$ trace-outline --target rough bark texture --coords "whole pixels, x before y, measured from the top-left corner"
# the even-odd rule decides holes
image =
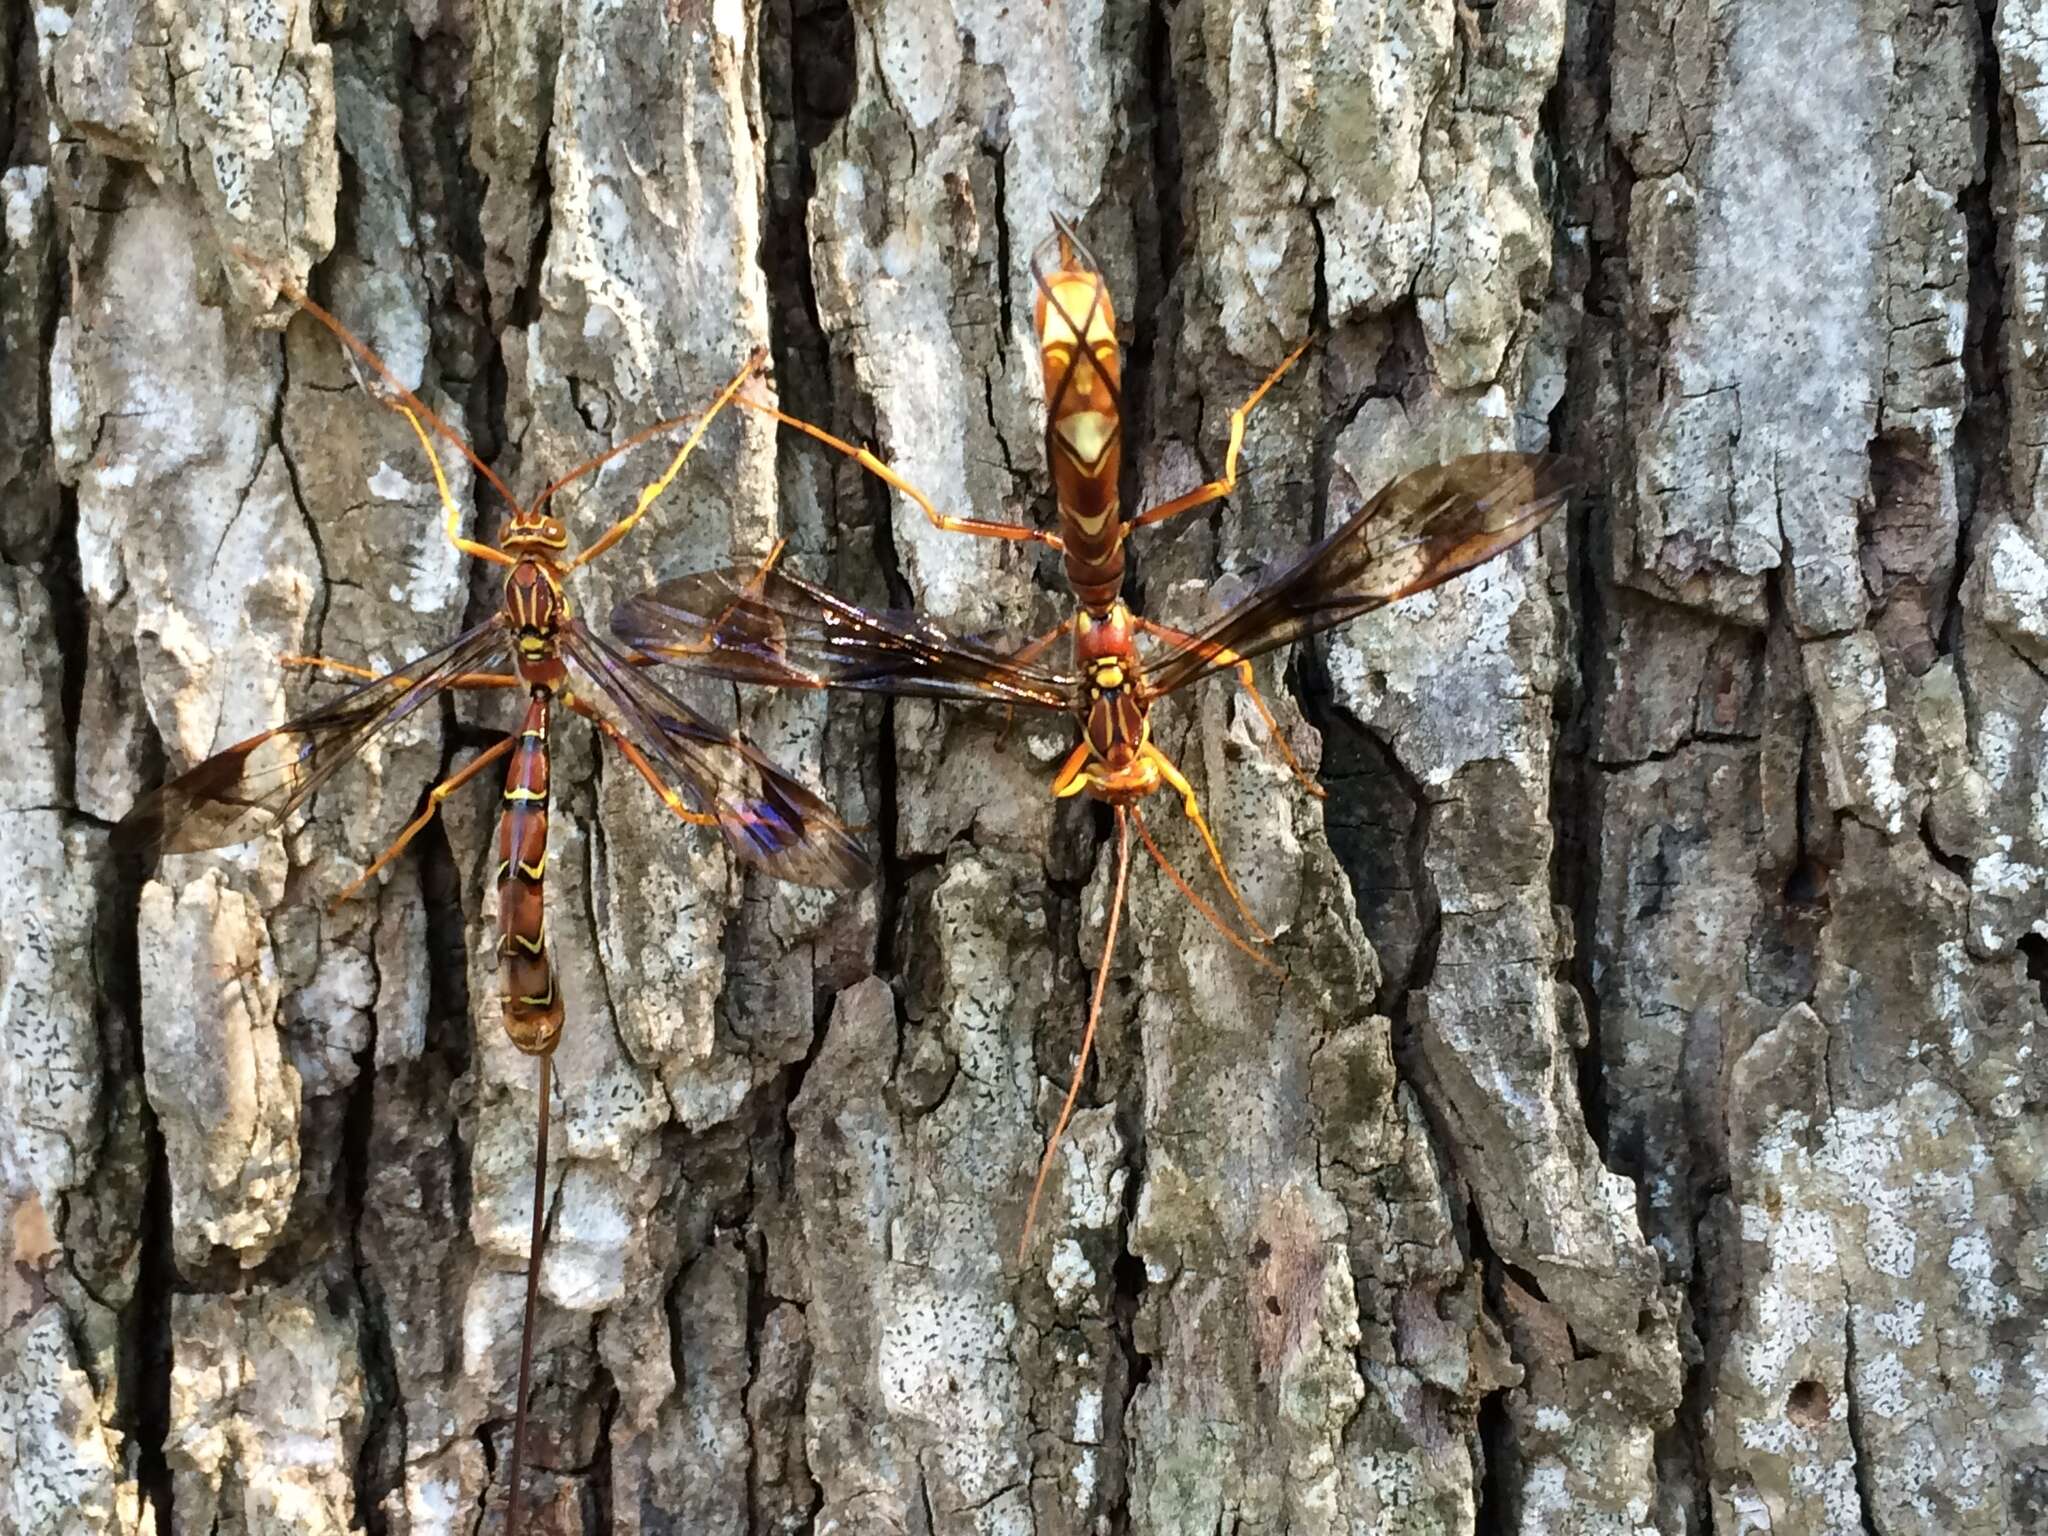
[[[1476,447],[1562,445],[1587,469],[1572,516],[1489,568],[1260,670],[1327,802],[1301,792],[1242,695],[1215,683],[1159,712],[1286,974],[1251,968],[1148,866],[1137,870],[1088,1095],[1058,1163],[1031,1262],[1013,1262],[1031,1171],[1075,1051],[1112,873],[1099,815],[1045,794],[1067,728],[907,704],[698,693],[872,829],[883,879],[842,898],[773,886],[671,820],[572,720],[559,729],[550,926],[567,995],[534,1420],[538,1517],[553,1532],[1995,1532],[2048,1529],[2048,1245],[2041,1214],[2048,881],[2048,0],[1499,0],[1480,7],[1108,0],[472,0],[55,0],[0,26],[0,702],[10,743],[0,797],[0,1529],[30,1533],[474,1532],[500,1519],[529,1198],[532,1072],[497,1030],[487,848],[495,802],[478,786],[361,900],[327,905],[441,775],[506,727],[502,699],[420,714],[283,836],[146,870],[109,857],[107,829],[150,781],[325,694],[276,658],[308,650],[392,667],[450,636],[494,594],[444,540],[426,463],[322,331],[274,306],[232,250],[312,286],[525,493],[643,423],[699,405],[754,344],[772,343],[784,404],[877,448],[944,508],[1029,521],[1049,512],[1026,258],[1057,212],[1080,218],[1123,310],[1132,504],[1215,473],[1228,410],[1302,334],[1325,339],[1254,416],[1233,502],[1138,539],[1146,611],[1193,624],[1405,466]],[[576,582],[586,614],[653,578],[766,550],[866,603],[913,602],[964,628],[1040,630],[1066,610],[1055,562],[935,530],[851,465],[733,416],[638,535]],[[619,515],[652,466],[634,456],[559,502],[585,538]],[[1204,861],[1166,799],[1151,820],[1183,870]]]

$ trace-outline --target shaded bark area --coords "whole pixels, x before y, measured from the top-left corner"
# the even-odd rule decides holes
[[[0,27],[0,698],[18,736],[0,791],[0,1526],[20,1532],[475,1532],[502,1520],[534,1120],[531,1069],[496,1028],[490,795],[467,794],[361,899],[328,906],[440,779],[510,725],[489,696],[414,715],[280,837],[147,869],[110,857],[106,832],[145,785],[328,694],[281,654],[401,666],[487,612],[497,591],[447,543],[429,466],[323,331],[270,302],[237,251],[329,303],[524,496],[648,422],[700,406],[755,345],[770,346],[783,405],[875,450],[948,511],[1034,522],[1050,515],[1027,259],[1057,213],[1076,218],[1111,279],[1127,350],[1127,504],[1164,501],[1219,471],[1229,412],[1304,333],[1324,339],[1251,417],[1237,495],[1134,546],[1143,611],[1191,628],[1406,467],[1481,447],[1566,447],[1587,470],[1569,519],[1468,578],[1259,667],[1259,682],[1328,800],[1301,789],[1246,698],[1217,682],[1158,711],[1280,967],[1252,967],[1151,867],[1135,871],[1095,1060],[1026,1264],[1013,1260],[1034,1164],[1072,1066],[1114,871],[1101,816],[1045,793],[1069,729],[960,709],[678,686],[827,792],[879,853],[877,886],[838,897],[772,885],[672,819],[571,720],[556,732],[549,933],[571,1009],[559,1063],[531,1459],[538,1528],[565,1532],[2010,1531],[2042,1522],[2040,1065],[2048,889],[2048,285],[2041,280],[2048,6],[1893,0],[1510,0],[1379,9],[1223,1],[727,0],[648,6],[70,0]],[[855,599],[1024,636],[1068,611],[1055,560],[939,531],[856,466],[732,412],[636,535],[576,579],[587,616],[659,576],[765,553]],[[662,467],[659,443],[564,491],[557,511],[587,541]],[[1195,833],[1166,800],[1149,820],[1181,870],[1206,870]],[[466,470],[452,477],[472,537],[505,510]]]

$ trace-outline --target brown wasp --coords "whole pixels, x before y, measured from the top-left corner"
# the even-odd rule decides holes
[[[159,853],[184,853],[229,846],[277,828],[377,737],[439,695],[456,690],[509,689],[522,701],[516,729],[428,791],[419,814],[335,901],[351,897],[398,856],[454,791],[503,762],[496,874],[504,1030],[518,1049],[538,1059],[538,1122],[533,1213],[512,1447],[507,1531],[516,1536],[545,1206],[552,1058],[565,1018],[546,933],[551,723],[558,706],[587,718],[679,820],[716,830],[738,857],[794,884],[851,889],[871,878],[868,859],[827,804],[737,736],[711,723],[651,678],[643,666],[575,614],[564,581],[629,535],[677,475],[717,415],[761,366],[757,351],[701,414],[657,423],[563,474],[523,505],[489,466],[328,311],[290,284],[270,279],[279,290],[333,333],[392,392],[385,402],[407,419],[429,460],[446,516],[446,535],[460,552],[505,569],[499,608],[438,650],[389,675],[318,657],[286,657],[284,663],[356,677],[361,684],[341,698],[222,750],[141,799],[115,829],[116,847]],[[578,554],[548,504],[565,486],[635,446],[686,427],[690,430],[660,476],[640,490],[634,509]],[[434,443],[449,443],[512,509],[496,545],[469,540]],[[577,691],[581,686],[605,701],[607,713]]]

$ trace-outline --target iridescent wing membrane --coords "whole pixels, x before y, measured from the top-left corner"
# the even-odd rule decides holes
[[[113,831],[113,846],[123,852],[184,853],[233,846],[277,827],[373,739],[486,660],[504,645],[504,621],[495,615],[441,649],[392,674],[370,681],[320,708],[222,750],[140,799]]]
[[[278,827],[374,738],[446,689],[481,686],[474,672],[505,646],[505,621],[495,616],[419,662],[352,690],[339,699],[217,753],[139,801],[114,831],[115,847],[132,851],[183,853],[230,846]],[[720,729],[655,683],[578,622],[564,632],[564,647],[581,673],[616,706],[625,735],[675,786],[692,811],[711,816],[734,853],[782,880],[831,888],[855,888],[868,880],[871,868],[854,838],[824,802],[733,734]]]
[[[842,889],[866,884],[872,869],[856,841],[825,802],[779,769],[738,736],[718,728],[662,687],[579,619],[564,627],[562,649],[580,671],[602,691],[618,711],[636,745],[669,776],[693,811],[715,817],[720,831],[735,853],[777,878],[797,884]]]
[[[838,688],[1062,710],[1076,708],[1082,684],[1075,674],[1017,660],[977,640],[955,637],[913,612],[864,610],[781,570],[738,566],[677,578],[621,604],[612,618],[613,633],[647,657],[718,677],[773,687]],[[1384,488],[1342,527],[1189,640],[1172,643],[1147,671],[1143,693],[1154,700],[1212,673],[1340,624],[1470,570],[1525,537],[1561,507],[1571,484],[1569,461],[1554,455],[1487,452],[1415,471]]]
[[[613,633],[645,656],[709,675],[766,686],[810,689],[835,688],[919,697],[1019,705],[1063,712],[1073,709],[1079,680],[1071,674],[1015,661],[998,648],[951,634],[912,611],[867,611],[781,569],[737,566],[678,577],[619,605],[612,618]]]

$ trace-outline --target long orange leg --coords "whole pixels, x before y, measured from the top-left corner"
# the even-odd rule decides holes
[[[1327,798],[1327,791],[1308,774],[1295,756],[1277,721],[1256,685],[1250,660],[1240,658],[1229,648],[1205,642],[1180,630],[1134,615],[1133,624],[1139,630],[1163,641],[1199,651],[1219,665],[1234,667],[1241,687],[1246,691],[1261,716],[1278,751],[1306,791],[1319,800]]]
[[[1281,362],[1260,385],[1231,415],[1223,475],[1182,496],[1143,511],[1129,521],[1126,528],[1136,528],[1160,522],[1228,496],[1235,489],[1238,460],[1249,414],[1316,339],[1312,334]]]
[[[963,518],[940,513],[926,496],[868,450],[856,446],[808,422],[789,415],[769,404],[741,395],[737,403],[803,433],[853,459],[858,464],[913,500],[932,524],[941,530],[1015,541],[1039,542],[1057,551],[1065,547],[1057,535],[1028,525]]]
[[[587,718],[621,753],[651,787],[672,813],[689,824],[701,826],[716,826],[719,820],[715,815],[691,810],[676,791],[666,782],[637,746],[610,721],[588,704],[572,695],[565,700],[569,708]]]
[[[1154,860],[1195,909],[1229,942],[1254,962],[1278,973],[1281,969],[1274,961],[1258,952],[1247,940],[1229,928],[1211,906],[1203,900],[1154,840],[1138,807],[1134,804],[1130,809],[1141,837]]]
[[[1014,663],[1022,665],[1034,661],[1061,636],[1073,632],[1073,619],[1063,619],[1028,643],[1009,658]]]
[[[637,499],[635,509],[569,562],[567,569],[572,571],[592,561],[626,536],[645,515],[655,500],[663,494],[697,446],[713,421],[765,360],[765,351],[757,350],[702,414],[695,426],[661,475],[642,489]],[[565,480],[550,488],[534,503],[537,508]],[[667,423],[648,432],[663,430]],[[650,434],[642,433],[635,440]]]
[[[1260,942],[1271,943],[1271,937],[1253,916],[1229,873],[1191,785],[1172,762],[1154,745],[1148,741],[1141,750],[1143,756],[1154,764],[1164,782],[1180,794],[1184,812],[1199,832],[1218,875],[1248,928]]]
[[[1126,894],[1130,847],[1130,826],[1125,806],[1117,806],[1116,810],[1119,832],[1117,872],[1109,909],[1107,927],[1078,1058],[1063,1105],[1041,1160],[1027,1210],[1017,1259],[1020,1268],[1026,1259],[1035,1222],[1035,1216],[1053,1160],[1075,1105],[1096,1032]]]
[[[278,658],[279,665],[290,668],[325,670],[364,681],[380,681],[386,676],[360,665],[318,656],[287,655]],[[482,689],[524,686],[523,681],[512,673],[466,673],[447,678],[440,686],[451,689]]]
[[[331,908],[337,908],[352,897],[403,851],[409,843],[431,820],[445,799],[491,764],[511,751],[517,738],[508,736],[473,759],[465,766],[430,790],[424,808],[401,832],[395,841],[353,882],[332,900]]]
[[[539,1280],[546,1225],[546,1183],[550,1110],[552,1051],[538,1057],[537,1145],[534,1161],[533,1217],[526,1276],[524,1308],[512,1444],[510,1448],[509,1491],[504,1536],[517,1536],[523,1513],[523,1471],[535,1323],[537,1314]]]

